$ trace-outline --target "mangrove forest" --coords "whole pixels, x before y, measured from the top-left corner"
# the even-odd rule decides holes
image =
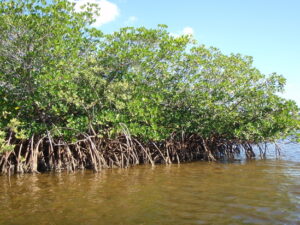
[[[263,74],[254,66],[252,57],[239,54],[223,54],[219,49],[198,44],[190,35],[174,36],[168,30],[166,25],[159,25],[155,28],[135,27],[126,27],[110,34],[105,34],[99,29],[92,26],[94,21],[93,14],[102,12],[94,4],[86,4],[79,13],[75,8],[75,4],[66,0],[0,0],[0,174],[25,173],[33,173],[47,171],[74,171],[80,169],[90,169],[97,171],[107,168],[119,167],[123,168],[139,164],[167,164],[187,162],[198,160],[216,161],[226,159],[233,159],[238,155],[243,154],[248,158],[255,158],[256,150],[264,157],[268,145],[289,137],[296,141],[299,137],[300,122],[299,109],[295,101],[284,99],[280,93],[284,91],[285,77],[275,73],[268,75]]]

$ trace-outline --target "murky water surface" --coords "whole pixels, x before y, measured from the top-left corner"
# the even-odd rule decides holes
[[[28,224],[32,225],[37,224],[101,224],[105,225],[116,224],[160,224],[164,225],[191,224],[300,224],[300,147],[294,147],[283,152],[283,157],[279,161],[271,157],[267,160],[245,161],[239,161],[232,163],[215,163],[199,162],[179,165],[150,167],[146,166],[140,166],[128,169],[118,169],[106,170],[100,173],[84,172],[56,174],[48,174],[12,176],[9,182],[8,177],[0,176],[0,224]]]

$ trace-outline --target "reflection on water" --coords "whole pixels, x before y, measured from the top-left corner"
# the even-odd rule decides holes
[[[258,160],[249,162],[229,163],[213,163],[201,162],[179,165],[150,167],[146,166],[140,166],[128,169],[120,169],[106,170],[100,173],[84,172],[56,174],[47,174],[14,176],[10,178],[10,183],[7,177],[0,177],[0,224],[144,224],[236,224],[294,224],[300,221],[300,163],[281,160]]]

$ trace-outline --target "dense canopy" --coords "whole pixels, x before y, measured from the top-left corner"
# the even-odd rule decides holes
[[[300,127],[299,116],[299,109],[294,101],[284,99],[277,94],[284,90],[285,80],[282,76],[275,73],[267,76],[254,67],[252,57],[237,54],[225,55],[218,49],[197,44],[190,35],[175,37],[168,32],[166,25],[158,25],[156,29],[125,27],[111,34],[104,34],[99,30],[90,26],[93,22],[94,5],[87,5],[84,12],[75,12],[74,4],[66,0],[5,0],[0,2],[0,150],[2,172],[16,164],[23,164],[23,169],[13,168],[18,171],[35,171],[44,160],[46,169],[50,169],[50,154],[42,152],[51,147],[53,152],[60,151],[59,145],[69,149],[74,160],[79,157],[75,153],[76,143],[84,149],[92,148],[94,152],[107,147],[95,145],[95,150],[92,143],[117,140],[124,143],[120,138],[125,135],[127,139],[127,147],[139,146],[150,161],[154,161],[151,148],[157,149],[166,163],[170,153],[165,151],[170,140],[174,140],[201,145],[208,159],[219,158],[229,146],[231,150],[247,144],[249,148],[253,145],[277,140],[296,135]],[[79,144],[81,138],[90,139],[90,146]],[[82,163],[82,167],[96,167],[93,161]],[[178,153],[186,148],[182,145],[175,154],[179,163]],[[54,153],[55,167],[60,153]],[[128,138],[135,138],[136,142],[129,144]],[[31,157],[36,157],[36,165],[32,165]],[[114,159],[119,162],[119,154]],[[136,153],[135,159],[141,157]]]

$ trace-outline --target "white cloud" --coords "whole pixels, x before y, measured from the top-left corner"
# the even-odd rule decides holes
[[[195,33],[193,28],[188,26],[186,27],[184,27],[181,31],[173,33],[170,33],[171,35],[175,37],[179,37],[181,35],[189,35],[193,36],[194,34]]]
[[[182,31],[183,34],[186,35],[194,35],[194,29],[191,27],[185,27]]]
[[[134,16],[130,16],[125,22],[126,25],[128,25],[132,24],[138,20],[138,18]]]
[[[95,15],[95,19],[96,19],[95,23],[93,25],[94,27],[98,27],[115,20],[119,15],[120,14],[119,11],[120,11],[117,5],[113,3],[106,0],[78,0],[76,1],[72,0],[72,2],[76,3],[75,8],[75,10],[79,12],[82,10],[81,7],[86,4],[88,3],[95,4],[100,8],[100,14],[99,16]]]

